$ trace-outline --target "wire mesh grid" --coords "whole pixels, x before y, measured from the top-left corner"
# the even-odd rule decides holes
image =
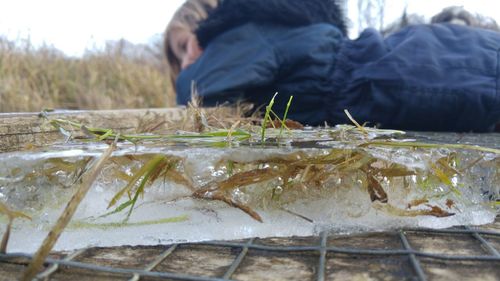
[[[46,268],[37,276],[38,280],[195,280],[351,280],[362,277],[365,281],[371,278],[389,280],[500,280],[500,220],[486,228],[458,227],[444,230],[426,229],[405,229],[389,232],[352,235],[340,235],[323,232],[317,237],[271,238],[263,239],[256,238],[234,241],[218,241],[155,246],[82,249],[71,253],[54,253],[45,261]],[[0,254],[0,280],[10,280],[21,273],[31,258],[30,254]]]

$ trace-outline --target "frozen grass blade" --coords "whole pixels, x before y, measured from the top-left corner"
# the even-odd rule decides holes
[[[102,135],[97,138],[100,141],[106,140],[107,139],[113,135],[113,130],[109,129],[111,130],[109,130]]]
[[[347,109],[344,109],[344,112],[350,120],[364,135],[368,135],[368,133],[365,128],[358,123],[352,116]]]
[[[396,207],[390,204],[386,203],[381,203],[377,202],[372,205],[375,209],[383,211],[393,215],[404,217],[428,216],[432,216],[440,218],[445,217],[453,216],[455,214],[443,210],[436,206],[432,206],[428,205],[429,209],[410,210],[402,209]]]
[[[70,227],[78,229],[79,228],[88,228],[107,229],[111,228],[130,227],[138,226],[153,225],[172,223],[183,222],[189,220],[189,217],[186,215],[182,215],[180,216],[172,217],[155,220],[151,220],[136,222],[126,222],[96,223],[80,222],[76,222],[70,225]]]
[[[115,209],[100,216],[99,217],[99,218],[103,218],[120,212],[127,208],[128,207],[133,204],[132,200],[129,200],[121,204],[116,208]]]
[[[460,197],[461,193],[453,184],[450,178],[447,174],[434,164],[431,164],[431,167],[435,174],[440,180],[443,183],[449,187],[452,192],[453,192]]]
[[[147,183],[150,179],[153,173],[155,173],[155,169],[162,163],[160,161],[149,170],[146,173],[143,177],[135,193],[133,198],[130,200],[131,202],[129,211],[124,221],[124,223],[128,221],[131,215],[135,205],[138,199],[139,195],[143,194],[144,192],[145,187]]]
[[[387,141],[369,141],[360,145],[360,147],[375,146],[401,147],[406,148],[442,148],[457,149],[472,150],[490,153],[496,154],[500,154],[500,150],[492,148],[473,145],[459,144],[439,144],[416,142],[409,142]]]
[[[272,98],[269,103],[266,107],[265,115],[263,121],[262,119],[261,136],[261,143],[264,144],[265,142],[265,136],[267,125],[267,123],[272,120],[270,120],[270,116],[275,99],[278,93],[276,92]]]
[[[108,208],[114,206],[125,193],[130,193],[130,192],[139,180],[140,179],[144,177],[159,165],[159,164],[167,159],[165,155],[158,154],[153,157],[153,158],[140,168],[140,170],[135,173],[133,177],[126,186],[115,195],[111,200],[108,206]]]
[[[285,127],[285,123],[287,118],[288,112],[292,102],[293,98],[293,96],[290,96],[290,97],[285,110],[284,115],[281,121],[281,126],[279,134],[279,139],[281,139],[282,134],[283,130]]]
[[[120,212],[126,208],[130,208],[124,222],[128,221],[131,215],[135,205],[140,195],[143,194],[147,184],[153,183],[158,177],[163,176],[177,183],[185,186],[191,190],[193,190],[191,183],[179,173],[173,169],[179,160],[165,155],[159,154],[156,155],[139,169],[125,187],[118,192],[112,199],[107,208],[109,208],[116,204],[125,193],[129,194],[129,200],[121,204],[112,211],[105,214],[99,217],[105,217]],[[138,185],[135,191],[134,196],[130,198],[130,194],[136,185]]]
[[[31,217],[28,216],[21,212],[11,210],[8,206],[1,202],[0,203],[0,212],[8,217],[8,223],[0,245],[0,253],[2,254],[6,253],[8,241],[9,239],[12,226],[14,219],[18,218],[22,218],[31,220]]]

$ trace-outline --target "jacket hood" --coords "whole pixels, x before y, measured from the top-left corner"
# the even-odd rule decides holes
[[[329,23],[335,25],[344,35],[348,34],[343,11],[335,0],[224,0],[220,0],[218,7],[211,13],[207,19],[201,22],[196,32],[200,47],[204,48],[216,37],[220,34],[233,28],[250,22],[265,23],[273,23],[294,26],[304,26],[319,23]]]

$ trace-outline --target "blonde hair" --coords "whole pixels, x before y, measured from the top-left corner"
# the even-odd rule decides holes
[[[173,30],[178,29],[185,29],[194,32],[198,26],[199,22],[207,18],[210,11],[214,9],[218,4],[219,0],[186,0],[186,2],[176,11],[166,29],[164,36],[164,50],[167,60],[170,79],[173,87],[175,88],[175,81],[181,70],[181,64],[178,58],[174,54],[170,45],[169,38]]]

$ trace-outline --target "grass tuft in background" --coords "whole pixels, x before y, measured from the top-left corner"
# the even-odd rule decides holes
[[[170,85],[160,43],[151,46],[141,45],[134,45],[123,40],[119,41],[109,42],[103,50],[88,50],[81,58],[69,57],[58,50],[50,46],[33,47],[28,40],[20,40],[13,42],[0,37],[0,112],[15,112],[38,111],[49,108],[60,109],[113,109],[170,107],[175,105],[175,97]]]

